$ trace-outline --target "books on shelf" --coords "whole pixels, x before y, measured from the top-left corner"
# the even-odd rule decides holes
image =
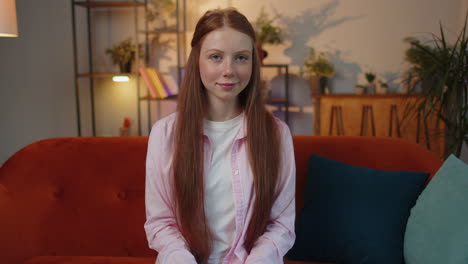
[[[162,73],[154,68],[150,67],[140,67],[139,71],[149,91],[151,98],[155,98],[162,99],[178,94],[178,87],[177,83],[173,77],[170,73]]]
[[[177,82],[173,76],[173,75],[167,72],[158,72],[159,76],[162,81],[163,86],[168,94],[170,96],[178,94],[178,86]]]
[[[150,94],[151,98],[156,98],[158,97],[155,86],[154,86],[152,81],[149,76],[149,74],[146,67],[140,67],[139,70],[140,73],[148,90]]]

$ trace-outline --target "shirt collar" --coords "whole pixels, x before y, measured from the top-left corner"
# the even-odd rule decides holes
[[[235,140],[242,139],[247,137],[247,120],[245,116],[245,111],[242,112],[242,117],[241,126],[238,133],[237,134],[235,138]],[[207,135],[203,132],[204,137],[208,138],[207,137]]]

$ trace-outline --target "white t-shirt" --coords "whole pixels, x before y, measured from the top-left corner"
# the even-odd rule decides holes
[[[209,264],[217,264],[221,263],[232,245],[235,234],[235,211],[232,184],[232,171],[230,159],[234,140],[241,126],[243,119],[243,112],[239,115],[231,120],[221,122],[217,122],[206,120],[204,122],[204,131],[213,147],[212,160],[210,167],[204,169],[207,170],[204,189],[204,204],[207,223],[213,236],[213,250],[208,261]]]

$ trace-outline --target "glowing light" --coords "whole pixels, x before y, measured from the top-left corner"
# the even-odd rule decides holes
[[[127,82],[129,81],[129,77],[127,76],[113,76],[112,80],[115,82]]]

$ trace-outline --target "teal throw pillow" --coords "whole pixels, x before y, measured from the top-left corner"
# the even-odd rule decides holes
[[[408,221],[404,241],[404,255],[407,264],[468,264],[468,165],[462,161],[451,155],[444,163],[417,200],[416,204],[412,210]]]

